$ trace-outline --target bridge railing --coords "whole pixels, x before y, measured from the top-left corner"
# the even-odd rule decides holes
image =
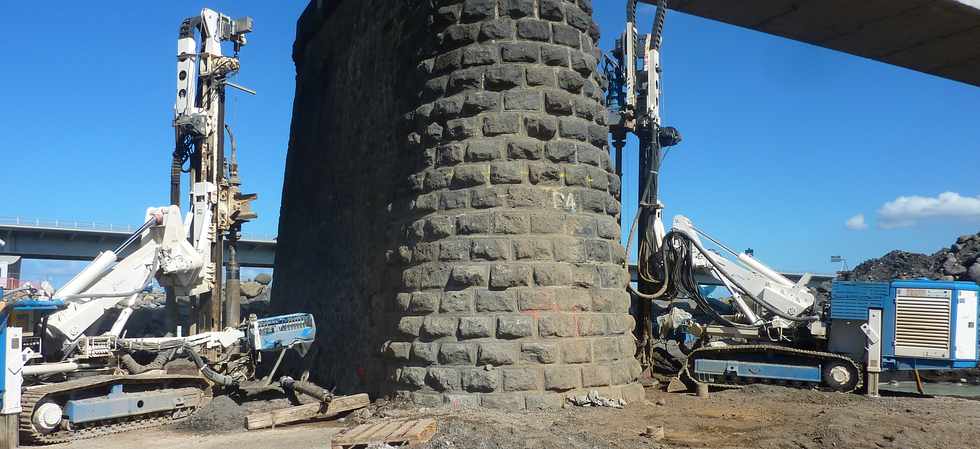
[[[120,225],[93,221],[75,220],[66,220],[31,218],[15,216],[16,217],[0,217],[0,225],[8,225],[38,227],[52,228],[74,230],[110,231],[117,232],[134,232],[139,226],[127,225]]]
[[[16,216],[12,217],[6,217],[0,216],[0,225],[44,228],[70,230],[102,232],[126,232],[131,233],[139,229],[140,225],[123,225],[93,221],[79,220],[65,220],[33,218]],[[276,239],[275,235],[264,234],[242,233],[242,239],[247,240],[266,240],[271,241]]]

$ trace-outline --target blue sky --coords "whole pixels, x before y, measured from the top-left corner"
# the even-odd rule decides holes
[[[843,255],[853,264],[896,248],[930,253],[952,242],[958,234],[980,231],[980,143],[976,115],[980,89],[858,58],[673,12],[667,19],[664,43],[665,123],[680,128],[685,141],[666,158],[662,181],[667,221],[678,212],[690,216],[698,226],[735,248],[754,247],[757,257],[782,270],[832,272],[831,255]],[[0,111],[0,152],[5,170],[0,216],[93,220],[121,224],[140,222],[145,207],[168,201],[168,170],[173,134],[171,126],[177,28],[181,20],[207,6],[233,16],[252,15],[256,26],[241,54],[243,70],[235,82],[258,90],[258,97],[232,92],[227,113],[239,143],[244,190],[258,193],[259,220],[246,226],[246,233],[275,235],[294,90],[294,68],[290,57],[296,21],[306,1],[275,2],[233,1],[112,2],[9,3],[0,19],[6,38],[0,41],[2,54],[18,56],[0,72],[0,85],[6,86]],[[623,27],[624,1],[596,1],[596,18],[603,32],[602,48],[608,50]],[[79,264],[26,263],[24,276],[63,279],[80,269]],[[633,215],[636,146],[628,147],[623,216]],[[641,29],[649,29],[654,7],[641,7]],[[867,229],[849,229],[844,222],[861,213]],[[937,198],[942,192],[956,192],[960,197]],[[901,196],[923,198],[894,202]]]

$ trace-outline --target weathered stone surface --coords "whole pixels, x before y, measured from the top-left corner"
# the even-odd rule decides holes
[[[501,365],[510,365],[516,363],[518,359],[518,347],[516,343],[490,342],[480,343],[478,359],[477,361],[478,365],[486,365],[488,364],[496,366]]]
[[[371,2],[313,3],[299,23],[295,53],[297,90],[283,193],[278,254],[275,290],[277,312],[311,311],[322,325],[311,359],[315,381],[347,391],[394,393],[423,405],[460,404],[511,409],[561,408],[564,394],[595,384],[619,392],[634,381],[638,369],[626,352],[632,348],[623,248],[618,243],[619,179],[611,172],[590,2],[551,0],[441,0],[433,2],[391,2],[381,9]],[[364,36],[351,47],[350,36]]]
[[[472,312],[473,308],[473,292],[469,291],[448,291],[444,293],[440,306],[440,312],[447,313],[459,313]]]
[[[562,348],[562,361],[565,363],[587,363],[591,362],[591,342],[587,339],[573,339],[561,342]]]
[[[416,387],[422,387],[425,383],[425,378],[427,374],[427,370],[425,368],[417,367],[406,367],[401,369],[399,378],[399,382],[407,386]]]
[[[439,363],[446,365],[470,365],[474,363],[476,347],[470,344],[460,343],[441,343],[438,359]]]
[[[534,321],[532,317],[528,316],[503,316],[498,319],[497,328],[497,337],[505,339],[528,337],[533,335],[533,325]]]
[[[562,391],[577,388],[581,386],[581,374],[579,368],[575,366],[554,366],[544,368],[544,385],[546,389]]]
[[[424,319],[422,330],[422,335],[429,338],[437,338],[455,336],[458,325],[458,319],[453,317],[429,316]]]
[[[529,368],[511,368],[502,370],[502,374],[503,389],[506,391],[523,391],[539,389],[539,374],[538,370]]]
[[[552,410],[562,408],[566,399],[563,394],[555,393],[541,393],[539,394],[528,394],[526,397],[526,406],[527,410]]]
[[[490,394],[482,396],[482,406],[488,408],[506,410],[523,410],[525,407],[525,401],[522,393],[508,393],[504,394]]]
[[[465,390],[472,392],[493,392],[498,388],[499,382],[499,370],[488,370],[484,368],[475,368],[462,371],[462,385]]]
[[[555,343],[522,343],[521,357],[524,361],[545,364],[557,363],[559,356],[559,346]]]
[[[611,380],[611,373],[608,366],[600,365],[591,365],[581,367],[583,386],[588,387],[606,386],[610,384]]]
[[[461,338],[479,338],[488,337],[493,336],[494,332],[493,325],[495,320],[491,317],[464,317],[459,319],[459,333]]]
[[[501,289],[512,287],[527,286],[531,284],[531,275],[532,271],[530,266],[523,264],[495,264],[491,267],[490,274],[490,288]]]
[[[440,391],[448,391],[461,390],[460,372],[455,368],[435,367],[430,367],[428,370],[428,374],[426,379],[428,384],[433,388]]]
[[[575,317],[564,314],[544,316],[538,319],[539,329],[539,335],[542,337],[571,337],[577,335],[577,326],[575,321]],[[566,358],[565,363],[579,363],[577,362],[571,362]],[[563,342],[563,349],[565,344]]]
[[[427,363],[435,363],[438,359],[438,351],[439,345],[436,343],[430,343],[416,342],[412,344],[410,360]]]
[[[517,310],[517,301],[513,292],[509,291],[476,290],[476,308],[477,312],[512,312]]]

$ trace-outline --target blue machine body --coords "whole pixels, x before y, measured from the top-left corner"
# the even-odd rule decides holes
[[[960,369],[977,367],[980,360],[980,334],[978,330],[980,286],[971,282],[916,280],[902,280],[889,282],[834,282],[829,313],[825,318],[829,323],[827,351],[848,356],[860,363],[869,363],[869,348],[874,348],[872,355],[882,371]],[[818,363],[810,364],[795,363],[773,356],[754,360],[696,359],[694,367],[694,376],[701,382],[732,375],[739,377],[788,381],[821,382],[823,366]],[[880,311],[880,319],[869,320],[872,310]],[[871,344],[875,336],[877,343]]]
[[[316,328],[313,315],[304,313],[298,313],[258,319],[253,325],[250,335],[254,349],[261,351],[274,351],[294,346],[301,354],[305,354],[306,349],[314,342],[316,334]]]
[[[717,376],[722,377],[731,374],[741,377],[819,383],[821,379],[821,365],[794,365],[790,364],[729,360],[697,359],[694,364],[695,374],[699,381],[709,380],[706,376]]]
[[[830,346],[832,351],[849,353],[856,357],[864,352],[865,339],[854,330],[868,321],[870,309],[882,310],[881,348],[881,369],[886,370],[928,370],[973,368],[978,366],[978,328],[977,298],[980,286],[971,282],[916,280],[903,280],[888,282],[833,282],[830,315],[831,323]]]

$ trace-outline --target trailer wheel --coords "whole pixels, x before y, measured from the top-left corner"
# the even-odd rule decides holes
[[[859,378],[858,374],[852,365],[843,362],[833,361],[824,365],[822,371],[822,383],[827,387],[835,391],[850,391],[855,388]]]

